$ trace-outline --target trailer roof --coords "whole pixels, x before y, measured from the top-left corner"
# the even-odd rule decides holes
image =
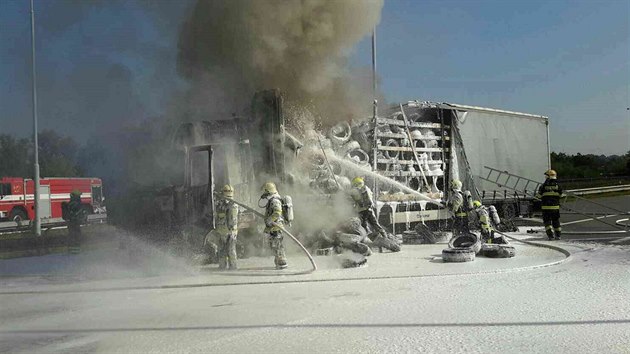
[[[469,111],[473,111],[491,113],[498,113],[508,115],[548,120],[547,116],[518,112],[498,109],[475,106],[465,105],[453,103],[441,102],[443,103],[424,101],[417,101],[409,101],[406,105],[421,107],[432,107],[446,109],[455,109]]]

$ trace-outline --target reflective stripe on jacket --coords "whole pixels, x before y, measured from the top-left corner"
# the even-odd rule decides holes
[[[542,201],[541,206],[542,210],[560,210],[560,198],[564,196],[562,189],[555,179],[547,179],[539,188],[538,192],[535,196]]]
[[[489,231],[493,229],[490,223],[489,213],[486,207],[482,205],[474,210],[476,211],[482,229]]]

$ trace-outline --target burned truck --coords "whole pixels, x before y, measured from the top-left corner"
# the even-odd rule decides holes
[[[434,230],[448,230],[450,215],[443,202],[449,197],[449,180],[460,179],[473,198],[497,205],[503,218],[529,213],[530,200],[485,183],[483,176],[487,167],[509,170],[533,180],[550,165],[546,117],[455,104],[415,101],[389,106],[380,116],[340,123],[322,130],[303,127],[312,125],[294,122],[311,118],[285,117],[283,96],[277,89],[256,93],[249,113],[242,117],[182,124],[174,134],[173,146],[183,153],[184,184],[164,190],[160,198],[161,211],[176,225],[182,226],[194,224],[207,229],[213,228],[214,189],[230,183],[235,189],[235,199],[249,205],[257,205],[261,185],[266,181],[274,181],[284,190],[298,191],[301,204],[296,206],[297,214],[313,219],[314,210],[333,210],[335,216],[341,213],[331,208],[350,186],[350,179],[362,176],[375,193],[378,219],[390,233],[400,235],[415,229],[418,224],[424,224]],[[244,211],[240,219],[240,228],[257,234],[255,218]]]

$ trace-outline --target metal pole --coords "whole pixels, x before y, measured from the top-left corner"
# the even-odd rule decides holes
[[[377,104],[377,94],[376,71],[376,28],[374,26],[372,36],[372,69],[373,91],[373,122],[374,126],[373,133],[374,134],[373,141],[373,172],[377,173],[378,153],[378,149],[377,145],[378,141],[377,130],[377,115],[378,111]],[[376,179],[374,179],[373,188],[374,194],[377,200],[379,195],[378,187],[378,183]],[[376,216],[378,219],[378,212],[379,208],[376,208]]]
[[[31,31],[32,53],[32,91],[33,129],[34,151],[34,228],[35,236],[41,236],[41,225],[39,205],[40,172],[38,160],[38,129],[37,106],[36,75],[35,42],[35,21],[33,0],[30,1],[31,19]]]
[[[375,120],[378,112],[377,99],[377,89],[376,66],[376,27],[374,27],[372,37],[372,69],[373,91],[373,117]]]

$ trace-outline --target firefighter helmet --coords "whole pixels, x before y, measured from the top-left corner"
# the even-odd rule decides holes
[[[462,184],[460,180],[452,180],[451,183],[451,188],[454,190],[461,190],[462,186]]]
[[[79,197],[81,196],[81,192],[77,189],[75,189],[69,194],[72,196]]]
[[[544,174],[548,177],[552,179],[553,179],[557,178],[557,174],[555,170],[551,169],[548,169]]]
[[[474,201],[473,202],[473,206],[476,208],[480,207],[482,205],[480,201],[476,200]]]
[[[262,189],[265,194],[273,194],[278,193],[276,186],[273,182],[268,182],[264,184]]]
[[[359,188],[364,186],[364,179],[361,177],[355,177],[352,181],[352,186],[355,187],[359,187]]]
[[[223,196],[227,198],[233,198],[234,196],[234,188],[230,185],[228,184],[224,186],[222,190]]]

